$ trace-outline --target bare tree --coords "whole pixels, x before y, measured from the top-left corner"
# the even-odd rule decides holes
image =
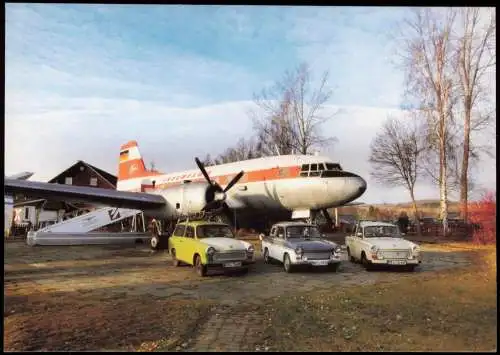
[[[282,154],[289,154],[295,152],[303,154],[309,154],[312,148],[328,145],[336,139],[329,137],[324,137],[320,131],[320,126],[335,115],[335,113],[329,115],[324,112],[325,105],[332,95],[332,91],[327,88],[328,72],[324,72],[316,89],[311,89],[312,83],[311,71],[307,63],[302,63],[293,71],[286,72],[283,78],[275,83],[271,88],[262,90],[260,94],[254,96],[254,100],[259,109],[252,111],[255,128],[261,145],[262,152],[268,154],[277,150]]]
[[[443,221],[443,227],[445,234],[448,229],[448,163],[449,129],[454,123],[453,109],[455,104],[453,74],[454,70],[452,60],[453,56],[452,31],[457,11],[451,8],[442,9],[418,8],[413,10],[411,17],[405,20],[404,24],[406,29],[401,46],[405,59],[407,94],[415,100],[416,105],[426,118],[428,130],[428,147],[436,149],[439,155],[440,216]]]
[[[399,120],[392,118],[388,118],[384,124],[381,131],[377,134],[371,144],[371,152],[369,160],[372,167],[371,175],[378,183],[388,186],[402,186],[406,188],[410,194],[412,202],[417,229],[417,234],[420,235],[420,226],[417,219],[419,215],[414,193],[415,185],[421,169],[421,159],[425,146],[417,120],[407,117]]]
[[[247,139],[241,138],[237,143],[235,147],[228,148],[214,160],[214,164],[222,164],[244,160],[256,158],[260,156],[253,139]]]
[[[492,120],[492,114],[481,112],[481,104],[485,104],[487,92],[486,84],[487,76],[493,74],[491,70],[496,64],[496,23],[495,10],[476,7],[466,7],[459,10],[459,27],[457,35],[458,44],[456,57],[459,77],[460,98],[463,111],[463,148],[460,178],[460,198],[462,218],[466,220],[469,188],[469,160],[474,153],[471,141],[471,132],[481,129]]]

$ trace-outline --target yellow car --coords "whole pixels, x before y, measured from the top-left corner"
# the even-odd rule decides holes
[[[168,242],[169,249],[172,260],[174,266],[178,266],[182,262],[194,266],[197,273],[201,276],[205,276],[208,270],[216,269],[226,271],[239,271],[246,272],[251,264],[255,263],[254,254],[254,247],[250,243],[236,239],[230,227],[226,224],[203,221],[190,221],[186,222],[178,223]]]

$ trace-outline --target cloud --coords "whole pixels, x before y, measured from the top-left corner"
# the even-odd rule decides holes
[[[331,102],[332,109],[340,107],[344,112],[324,126],[326,135],[336,136],[340,140],[327,153],[346,168],[368,178],[369,186],[363,199],[369,202],[408,200],[405,190],[380,188],[369,180],[368,151],[370,141],[388,113],[397,113],[402,77],[391,63],[393,51],[385,35],[405,9],[297,7],[120,5],[8,4],[6,8],[5,95],[5,168],[7,174],[29,170],[36,171],[35,180],[48,180],[80,159],[116,174],[119,145],[131,139],[137,139],[146,162],[154,160],[157,168],[168,171],[193,168],[193,157],[219,153],[242,137],[252,135],[252,124],[246,114],[253,94],[302,61],[310,62],[315,73],[330,70],[331,85],[337,89]],[[478,167],[479,180],[496,185],[495,161],[489,160]],[[435,191],[424,183],[417,193],[419,198],[436,197]]]

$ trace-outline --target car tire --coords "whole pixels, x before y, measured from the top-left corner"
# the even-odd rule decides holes
[[[284,255],[283,264],[285,272],[290,273],[292,273],[294,270],[294,268],[291,262],[289,255],[287,253]]]
[[[355,261],[354,255],[353,257],[350,252],[350,248],[347,248],[347,252],[349,261],[353,263],[356,263],[356,259]]]
[[[180,262],[176,257],[176,253],[175,249],[172,249],[170,254],[171,254],[172,261],[172,265],[175,267],[179,267],[180,266]]]
[[[269,254],[268,248],[265,248],[264,251],[263,255],[264,261],[264,263],[269,264],[273,263],[272,262],[270,257]]]
[[[328,266],[328,270],[332,272],[337,272],[340,266],[340,263],[332,263],[334,264],[329,264]]]
[[[198,255],[195,256],[194,265],[195,269],[197,274],[201,277],[202,277],[206,276],[207,272],[207,266],[202,264],[201,259],[202,258]]]
[[[361,263],[366,270],[371,270],[372,268],[370,263],[369,263],[367,258],[366,257],[365,253],[363,252],[361,256]]]
[[[153,235],[150,241],[150,246],[152,250],[159,250],[160,239],[159,236],[155,235]]]
[[[418,265],[406,265],[406,271],[413,272],[414,272],[417,266]]]

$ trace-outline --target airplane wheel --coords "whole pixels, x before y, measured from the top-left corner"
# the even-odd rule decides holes
[[[153,235],[150,241],[150,243],[151,249],[155,250],[159,250],[159,245],[160,243],[159,236],[155,235]]]

